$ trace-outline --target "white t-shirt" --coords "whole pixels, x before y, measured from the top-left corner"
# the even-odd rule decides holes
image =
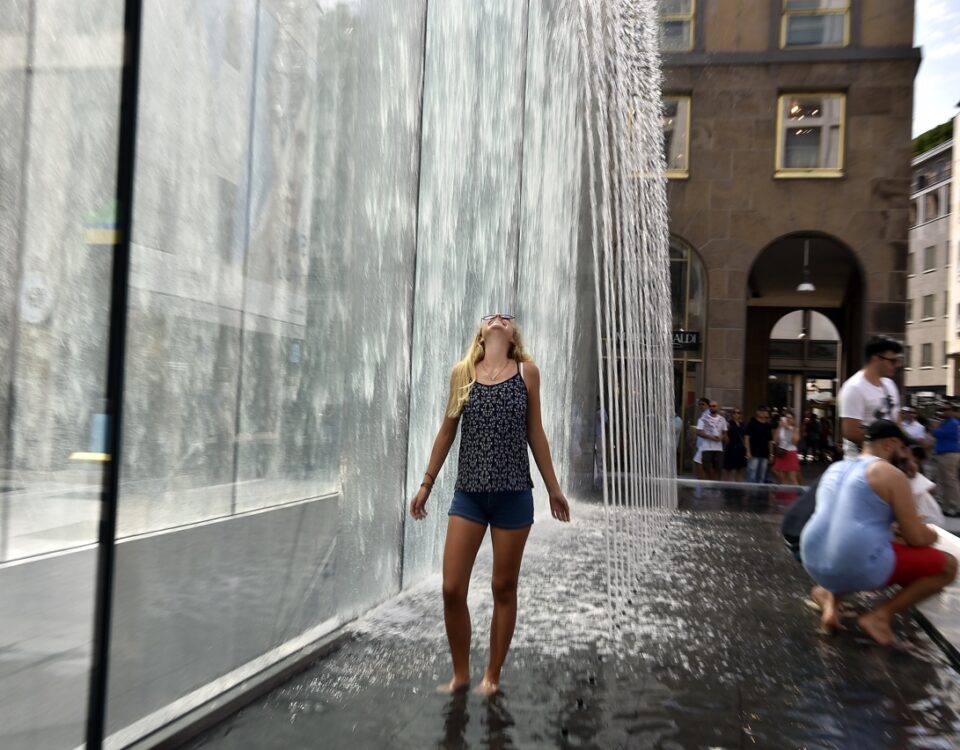
[[[888,378],[882,378],[879,386],[870,383],[861,370],[849,378],[842,386],[839,393],[839,417],[858,420],[865,428],[878,419],[894,419],[900,408],[899,392],[894,381]],[[860,453],[860,448],[851,441],[843,439],[844,455],[846,459],[856,459]]]
[[[920,443],[924,442],[927,438],[927,432],[924,426],[917,420],[913,420],[912,422],[902,421],[901,428],[911,440]]]
[[[704,432],[708,435],[716,439],[706,438],[701,438],[702,442],[701,452],[719,451],[723,450],[722,436],[727,430],[727,421],[721,414],[711,415],[708,410],[700,418],[698,422],[697,429]]]
[[[911,489],[918,514],[924,523],[931,523],[941,526],[945,524],[943,513],[939,505],[929,492],[936,485],[919,471],[910,481]]]

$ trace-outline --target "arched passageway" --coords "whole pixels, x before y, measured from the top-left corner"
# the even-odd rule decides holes
[[[863,338],[864,284],[862,268],[854,254],[845,244],[830,236],[813,232],[800,232],[783,236],[768,245],[757,257],[748,276],[744,403],[748,415],[779,392],[771,392],[772,378],[790,377],[791,407],[802,409],[807,401],[806,379],[800,386],[797,376],[819,380],[843,379],[860,367]],[[800,331],[793,331],[793,340],[801,345],[783,343],[787,339],[771,337],[779,323],[781,332],[799,323]],[[828,345],[829,338],[821,340],[812,336],[815,320],[817,334],[827,335],[829,322],[836,334],[835,345]],[[836,364],[827,360],[833,347],[836,351]]]

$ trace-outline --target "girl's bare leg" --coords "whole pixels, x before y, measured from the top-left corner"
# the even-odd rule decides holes
[[[470,657],[471,625],[467,600],[470,578],[477,553],[486,531],[487,525],[458,516],[449,516],[443,563],[443,587],[444,617],[453,666],[453,678],[438,688],[441,692],[453,692],[468,687],[470,682],[469,661]]]
[[[500,529],[491,527],[491,536],[493,547],[493,568],[492,587],[494,606],[491,627],[489,662],[482,681],[476,690],[479,694],[492,695],[499,690],[500,673],[512,640],[517,612],[517,585],[525,544],[531,527],[520,529]]]

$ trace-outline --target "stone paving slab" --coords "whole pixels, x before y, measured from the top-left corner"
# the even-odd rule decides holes
[[[804,603],[810,582],[779,540],[779,510],[793,500],[784,493],[709,490],[685,493],[683,508],[670,521],[662,546],[637,583],[624,638],[614,639],[604,609],[605,572],[602,507],[575,502],[574,523],[565,527],[548,520],[534,526],[524,563],[517,634],[503,679],[503,694],[487,701],[471,694],[447,697],[436,694],[433,686],[449,677],[438,580],[432,579],[372,612],[355,626],[355,637],[334,654],[193,743],[190,747],[223,750],[230,748],[637,748],[948,748],[960,745],[960,680],[943,653],[909,617],[896,626],[907,646],[901,651],[877,646],[854,628],[834,638],[817,633],[815,613]],[[474,619],[474,675],[481,676],[489,617],[489,548],[484,547],[475,572],[470,601]]]

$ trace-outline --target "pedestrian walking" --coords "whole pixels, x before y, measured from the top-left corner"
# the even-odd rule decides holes
[[[523,346],[521,336],[512,314],[485,315],[463,359],[453,367],[444,419],[433,445],[424,480],[410,504],[411,517],[419,521],[427,516],[426,505],[433,485],[460,428],[459,465],[453,500],[450,507],[443,561],[443,587],[444,617],[453,665],[453,678],[438,689],[444,692],[464,691],[470,684],[471,623],[466,599],[474,562],[489,525],[493,551],[492,591],[494,600],[488,665],[476,691],[487,696],[498,692],[502,667],[511,642],[517,614],[517,587],[524,547],[535,516],[528,456],[528,444],[547,488],[552,516],[559,521],[570,521],[569,507],[556,476],[541,419],[540,372]]]

